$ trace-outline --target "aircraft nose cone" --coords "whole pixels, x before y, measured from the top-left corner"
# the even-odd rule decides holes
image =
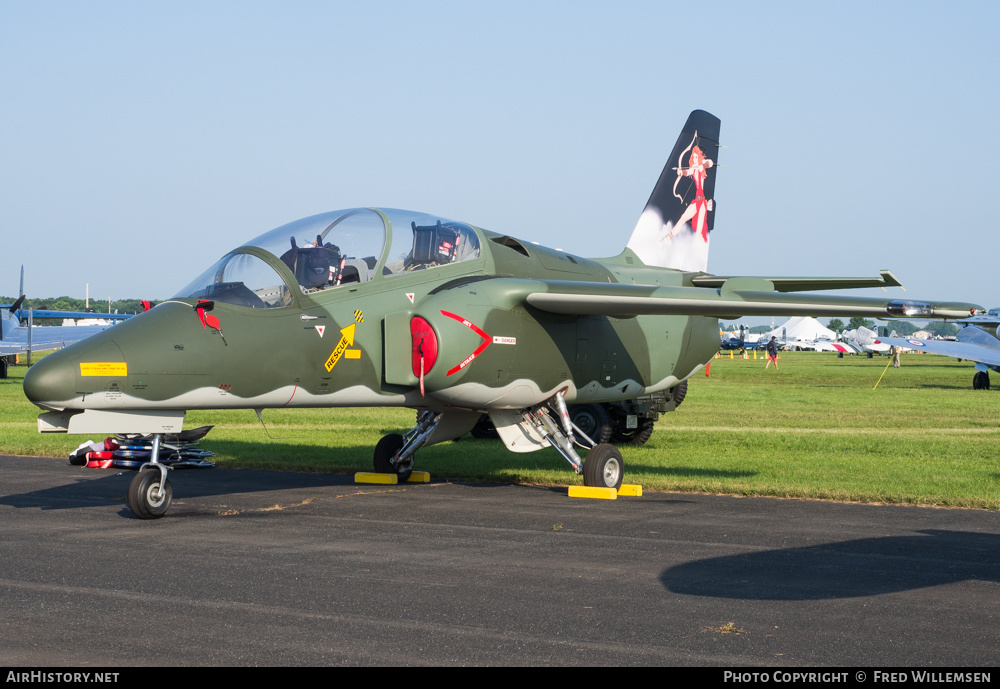
[[[26,397],[32,402],[38,406],[51,409],[60,409],[65,408],[65,404],[74,397],[74,382],[75,378],[71,362],[61,362],[55,355],[51,355],[33,364],[26,374],[23,383],[23,387]]]
[[[31,367],[25,376],[23,386],[26,397],[37,406],[50,410],[85,409],[91,404],[94,394],[105,391],[109,384],[121,385],[127,375],[127,368],[122,350],[108,334],[99,333],[78,343],[49,355],[40,360]]]

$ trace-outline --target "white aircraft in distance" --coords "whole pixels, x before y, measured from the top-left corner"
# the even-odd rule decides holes
[[[832,352],[851,354],[859,353],[857,349],[848,344],[836,341],[836,333],[822,325],[819,321],[811,317],[793,317],[781,326],[762,335],[760,340],[765,346],[772,336],[777,337],[780,346],[786,350],[797,351],[809,351]]]
[[[852,345],[848,343],[830,340],[824,340],[820,339],[806,345],[808,351],[831,352],[835,352],[839,354],[855,354],[860,352]]]
[[[912,350],[937,354],[974,362],[976,371],[973,378],[973,389],[990,389],[989,370],[1000,371],[1000,313],[1000,309],[994,307],[984,315],[972,317],[958,321],[967,325],[958,333],[956,341],[944,340],[922,340],[903,338],[878,338],[878,342],[888,346],[901,346]],[[990,333],[992,329],[996,334]]]
[[[884,339],[878,337],[877,333],[863,326],[859,326],[856,330],[846,330],[842,333],[842,337],[845,342],[853,346],[861,352],[866,353],[869,359],[875,355],[889,354],[890,345],[884,343]]]

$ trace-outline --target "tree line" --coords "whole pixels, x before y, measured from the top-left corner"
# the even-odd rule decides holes
[[[48,298],[26,298],[22,306],[25,311],[29,308],[34,310],[33,320],[43,325],[53,322],[61,322],[61,319],[44,319],[43,310],[72,311],[86,311],[86,300],[66,296]],[[110,307],[110,313],[132,314],[141,313],[143,309],[140,299],[121,299],[112,301]],[[94,317],[98,318],[108,313],[108,302],[104,301],[91,299],[89,311],[94,313]],[[0,303],[13,304],[17,299],[6,296],[0,296]]]

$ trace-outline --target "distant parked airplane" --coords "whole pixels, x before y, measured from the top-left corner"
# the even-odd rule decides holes
[[[886,346],[900,346],[914,350],[943,355],[974,362],[976,371],[973,377],[973,389],[990,389],[989,370],[1000,371],[1000,308],[989,309],[986,314],[972,317],[958,321],[967,325],[957,334],[957,341],[943,340],[922,340],[902,338],[878,338],[878,342]],[[990,333],[992,329],[996,334]]]
[[[25,297],[23,290],[24,279],[22,266],[19,292],[20,296],[13,305],[0,305],[0,375],[0,379],[7,378],[8,367],[15,355],[31,350],[38,351],[64,347],[84,339],[89,336],[107,329],[109,325],[56,326],[33,327],[21,324],[27,317],[27,310],[23,308]],[[34,312],[34,317],[43,318],[93,318],[98,315],[103,319],[123,319],[130,316],[123,314],[98,314],[87,312],[41,310]]]

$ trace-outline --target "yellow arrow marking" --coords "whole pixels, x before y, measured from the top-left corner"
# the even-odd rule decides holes
[[[353,346],[356,324],[353,323],[340,331],[342,335],[341,339],[332,353],[325,363],[325,368],[330,373],[345,352],[349,346]],[[346,358],[356,358],[351,355]]]

